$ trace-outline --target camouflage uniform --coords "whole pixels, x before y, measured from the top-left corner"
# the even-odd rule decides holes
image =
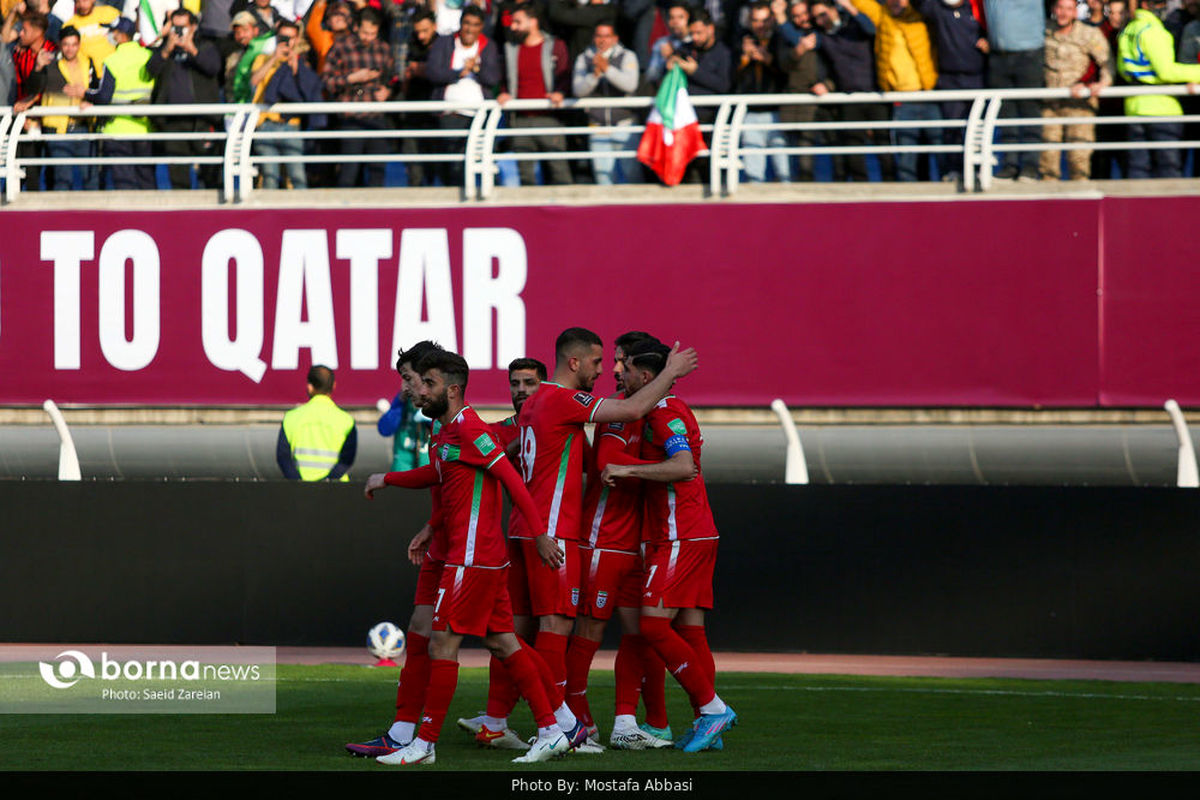
[[[1096,64],[1098,72],[1094,81],[1104,86],[1111,85],[1114,73],[1114,61],[1108,41],[1098,28],[1075,21],[1066,32],[1051,27],[1046,33],[1044,73],[1046,88],[1067,88],[1080,83]],[[1042,114],[1043,118],[1094,117],[1099,101],[1091,96],[1084,98],[1059,99],[1044,101]],[[1048,124],[1043,127],[1043,142],[1095,142],[1095,126],[1090,124]],[[1091,150],[1068,150],[1067,157],[1070,179],[1075,180],[1090,179]],[[1041,154],[1040,169],[1043,179],[1060,179],[1061,151],[1046,151]]]

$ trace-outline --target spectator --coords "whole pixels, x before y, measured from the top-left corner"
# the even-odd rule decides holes
[[[224,84],[226,102],[245,103],[250,102],[253,96],[253,87],[250,82],[253,63],[261,53],[269,52],[269,47],[273,46],[273,32],[261,30],[256,17],[247,11],[235,13],[231,24],[235,48],[226,59],[224,66],[225,77]]]
[[[428,59],[432,47],[438,38],[434,14],[430,10],[423,8],[413,14],[411,24],[407,26],[408,40],[403,50],[404,65],[397,64],[398,73],[401,77],[400,91],[404,99],[410,101],[427,101],[432,99],[434,86],[427,77]],[[435,171],[422,162],[405,163],[408,186],[433,185]],[[401,152],[407,155],[435,153],[439,148],[440,142],[426,138],[406,138],[400,141]],[[405,129],[432,130],[437,127],[437,119],[433,113],[405,113],[402,118],[402,124]],[[462,10],[464,18],[468,12],[478,13],[478,9],[472,6]]]
[[[100,77],[100,66],[81,55],[81,38],[79,32],[70,25],[60,30],[59,44],[60,56],[57,62],[46,69],[46,83],[42,102],[43,106],[79,106],[88,91],[98,88]],[[76,169],[81,173],[82,189],[96,191],[99,187],[98,170],[95,164],[78,165],[62,164],[52,167],[52,180],[47,180],[48,187],[59,191],[72,189]],[[86,138],[76,141],[47,141],[46,146],[47,156],[58,159],[86,158],[95,156],[94,143]],[[90,119],[77,116],[47,117],[41,119],[43,130],[60,135],[90,133]]]
[[[788,93],[808,94],[828,91],[823,81],[822,67],[815,48],[809,4],[806,0],[796,0],[788,8],[789,19],[779,38],[777,58],[787,77],[786,89]],[[780,110],[780,119],[787,123],[827,122],[833,119],[833,106],[819,106],[815,104],[790,104]],[[796,180],[809,183],[814,180],[814,156],[800,153],[797,157]],[[824,141],[818,132],[810,130],[801,130],[791,133],[791,140],[798,147],[815,147]]]
[[[146,66],[148,73],[156,79],[152,102],[156,104],[214,104],[219,102],[218,77],[221,66],[220,56],[215,45],[197,37],[197,19],[191,11],[181,7],[170,13],[162,45],[155,49]],[[211,133],[222,123],[208,116],[183,116],[173,115],[156,118],[155,128],[161,132],[183,134]],[[216,152],[212,139],[167,140],[161,143],[161,154],[172,158],[203,157],[211,156]],[[187,163],[172,163],[167,166],[172,189],[190,189],[192,185],[192,167]],[[220,184],[218,163],[199,165],[196,176],[198,188],[217,189]]]
[[[315,55],[315,69],[318,74],[323,73],[325,60],[328,52],[336,40],[351,33],[351,13],[348,5],[343,2],[336,2],[327,5],[326,0],[316,0],[311,8],[306,27],[306,33]]]
[[[689,26],[691,46],[678,49],[667,59],[666,68],[668,72],[676,65],[688,76],[688,94],[695,97],[730,93],[733,83],[733,67],[731,50],[717,38],[717,29],[711,15],[704,9],[694,9]],[[689,162],[683,177],[683,182],[694,183],[702,182],[709,171],[709,158],[699,157]],[[695,109],[700,124],[712,124],[716,115],[716,106],[700,106]]]
[[[432,99],[460,102],[480,102],[493,97],[491,87],[499,82],[501,74],[500,54],[496,44],[483,34],[484,14],[476,8],[464,9],[459,32],[455,36],[437,38],[431,47],[424,77],[433,85]],[[469,130],[476,111],[463,110],[441,114],[437,122],[443,130]],[[444,185],[461,185],[463,181],[463,164],[459,161],[447,163],[442,174]],[[465,152],[466,138],[445,139],[445,151],[461,154]]]
[[[258,29],[262,31],[274,31],[282,16],[279,10],[272,5],[272,0],[253,0],[246,9],[255,18]]]
[[[334,371],[322,365],[315,365],[309,370],[306,380],[308,402],[292,409],[284,415],[277,442],[277,462],[284,477],[290,480],[316,481],[329,480],[347,482],[347,472],[355,460],[357,447],[357,432],[353,418],[334,403],[332,396],[335,386]]]
[[[748,29],[744,30],[740,44],[740,56],[735,71],[735,94],[777,94],[785,91],[787,76],[777,56],[780,38],[769,3],[760,1],[752,4],[749,9]],[[750,130],[743,131],[741,141],[743,165],[748,182],[764,182],[768,178],[767,163],[772,164],[776,181],[785,182],[790,180],[789,158],[785,152],[764,156],[754,151],[764,148],[787,147],[787,138],[781,130]],[[778,124],[780,120],[780,106],[752,106],[745,115],[744,122],[747,126]]]
[[[919,92],[933,89],[938,80],[928,29],[923,18],[911,5],[910,0],[855,0],[856,7],[870,18],[877,29],[874,44],[877,83],[882,92]],[[892,120],[900,122],[941,123],[939,104],[931,102],[906,102],[893,105]],[[941,127],[923,129],[901,128],[891,130],[891,143],[897,146],[915,146],[923,142],[933,145],[941,145],[943,140]],[[916,153],[904,152],[896,155],[896,173],[899,180],[910,182],[929,177],[927,170],[921,169],[924,161]]]
[[[1105,19],[1099,28],[1106,38],[1110,51],[1114,56],[1114,85],[1125,85],[1125,81],[1115,66],[1118,34],[1129,19],[1129,0],[1105,0]],[[1103,180],[1118,177],[1114,169],[1120,170],[1120,176],[1128,176],[1128,150],[1117,150],[1097,149],[1092,153],[1091,174],[1093,180]],[[1096,140],[1102,143],[1127,141],[1127,132],[1122,124],[1097,125]],[[1098,114],[1103,117],[1124,117],[1124,99],[1117,97],[1101,97],[1099,101]]]
[[[377,431],[381,436],[392,439],[393,458],[390,471],[406,471],[429,463],[429,449],[431,430],[431,421],[407,394],[407,390],[402,389],[393,399],[388,408],[377,421]],[[405,367],[411,371],[413,364],[406,361]],[[419,374],[416,378],[419,386]]]
[[[913,6],[925,19],[936,52],[937,82],[934,88],[941,90],[977,90],[985,87],[988,44],[984,28],[968,0],[911,0]],[[961,151],[940,160],[943,180],[954,181],[960,177],[963,168]],[[941,117],[947,120],[966,120],[970,106],[969,101],[948,101],[941,104]],[[963,145],[963,129],[944,129],[943,138],[947,144]]]
[[[650,57],[643,76],[650,85],[657,86],[664,76],[667,59],[676,52],[691,44],[689,29],[691,6],[686,0],[674,0],[666,9],[665,23],[667,28],[667,33],[655,41],[650,48]]]
[[[1045,7],[1042,0],[982,0],[986,19],[989,44],[988,83],[989,88],[1039,88],[1044,86]],[[1000,154],[1001,163],[996,178],[1027,182],[1038,180],[1037,152],[1009,152]],[[1036,100],[1004,101],[1000,113],[1002,118],[1031,118],[1040,116],[1040,103]],[[1006,125],[999,128],[1000,143],[1007,145],[1037,141],[1040,137],[1035,127]]]
[[[1104,87],[1111,85],[1114,66],[1108,42],[1098,28],[1077,21],[1075,0],[1056,0],[1046,36],[1045,53],[1045,84],[1047,88],[1070,88],[1072,98],[1044,101],[1043,118],[1093,118],[1098,106],[1097,94]],[[1043,126],[1043,137],[1046,142],[1090,143],[1095,141],[1095,126],[1090,124],[1056,124]],[[1066,151],[1070,180],[1090,180],[1092,150],[1077,150]],[[1040,171],[1043,181],[1060,179],[1062,152],[1055,150],[1041,153]],[[1095,80],[1086,84],[1089,74],[1097,74]]]
[[[154,80],[146,68],[152,53],[134,40],[136,29],[134,22],[121,16],[112,23],[110,31],[116,46],[114,52],[104,61],[100,83],[96,90],[87,94],[86,99],[96,104],[149,104],[154,87]],[[118,190],[147,190],[156,188],[155,167],[150,163],[133,164],[111,164],[113,187]],[[152,158],[152,149],[149,142],[143,139],[117,139],[103,141],[104,154],[111,158]],[[148,118],[123,115],[108,118],[102,130],[106,134],[142,137],[151,130]]]
[[[1200,19],[1200,0],[1182,0],[1181,5],[1168,13],[1164,19],[1164,25],[1171,34],[1176,44],[1176,51],[1178,60],[1184,63],[1196,63],[1183,58],[1183,31],[1189,23]]]
[[[40,102],[46,81],[46,67],[54,62],[56,47],[45,36],[48,24],[46,15],[34,12],[25,12],[20,18],[21,25],[18,35],[18,44],[12,52],[12,58],[15,70],[15,89],[12,109],[14,113],[23,113]],[[18,144],[17,155],[20,159],[41,157],[43,148],[40,140],[35,138],[22,141]],[[25,177],[24,188],[28,191],[41,191],[42,167],[28,164],[24,168]],[[25,118],[23,131],[31,134],[41,130],[38,118]]]
[[[565,43],[542,29],[543,12],[535,5],[530,3],[517,6],[513,11],[508,41],[505,45],[505,82],[497,99],[502,106],[512,99],[547,99],[553,108],[561,107],[564,96],[569,87],[572,65],[569,60]],[[512,145],[515,153],[548,152],[566,152],[566,139],[562,134],[513,136]],[[561,122],[551,114],[540,110],[510,113],[509,124],[514,128],[536,128],[561,127]],[[543,162],[543,169],[550,174],[547,183],[562,184],[574,183],[566,160],[556,159]],[[518,162],[519,181],[527,186],[535,184],[535,161],[523,160]]]
[[[655,0],[612,0],[618,7],[618,36],[638,58],[639,64],[644,65],[648,63],[650,56],[650,41],[658,15],[658,7]]]
[[[1200,62],[1200,0],[1185,0],[1184,7],[1175,11],[1168,19],[1166,25],[1175,37],[1177,47],[1178,61],[1185,64],[1194,64]],[[1185,115],[1200,115],[1200,98],[1192,97],[1179,98]],[[1182,137],[1186,140],[1195,140],[1200,138],[1200,124],[1192,121],[1184,124]],[[1200,175],[1200,150],[1192,150],[1191,169],[1190,176]],[[1184,23],[1177,30],[1172,28],[1172,24]]]
[[[378,37],[383,16],[374,8],[366,7],[362,11],[354,33],[337,40],[328,54],[324,71],[321,76],[325,90],[330,99],[341,102],[386,102],[390,96],[389,76],[393,76],[394,64],[391,48]],[[390,150],[391,142],[380,135],[389,127],[383,113],[371,111],[355,111],[340,115],[340,128],[344,131],[363,135],[346,137],[342,143],[342,152],[346,159],[339,167],[337,183],[340,188],[351,188],[358,185],[362,176],[367,186],[383,186],[385,174],[382,163],[362,163],[357,158],[362,155],[386,155]]]
[[[592,45],[576,58],[573,74],[573,91],[576,97],[631,97],[640,82],[637,54],[621,46],[613,22],[601,22],[596,25]],[[588,145],[593,154],[593,174],[597,184],[608,185],[619,182],[640,183],[643,179],[640,166],[635,156],[614,157],[602,154],[623,150],[637,152],[641,131],[632,130],[636,121],[634,111],[628,108],[596,108],[587,111],[590,126],[616,127],[616,131],[590,136]],[[620,180],[616,180],[619,167]]]
[[[307,63],[308,46],[301,36],[298,23],[286,20],[280,23],[276,32],[276,48],[270,56],[263,54],[257,57],[250,82],[255,86],[254,102],[271,105],[278,103],[318,102],[322,100],[320,79]],[[305,165],[299,162],[288,162],[284,164],[263,162],[259,167],[264,189],[285,188],[279,176],[284,169],[293,189],[306,189],[308,184]],[[304,151],[304,141],[299,138],[281,136],[277,138],[255,138],[255,147],[258,154],[266,156],[301,156]],[[295,134],[302,128],[303,120],[298,116],[285,118],[277,112],[264,112],[260,117],[259,132],[275,134]],[[309,115],[309,127],[321,127],[314,118],[318,115]]]
[[[875,25],[869,17],[859,11],[850,0],[812,0],[809,5],[816,27],[812,40],[826,63],[828,78],[824,89],[847,93],[877,91],[874,52]],[[841,122],[887,122],[890,118],[889,110],[880,103],[851,103],[841,105],[838,111]],[[876,139],[872,131],[852,128],[838,132],[835,141],[838,145],[858,147],[865,146]],[[849,180],[869,181],[866,157],[862,155],[850,155],[845,158],[845,175]],[[890,154],[882,153],[878,158],[882,178],[887,181],[895,180],[895,162]],[[842,170],[835,162],[835,175],[840,177]]]
[[[86,63],[90,61],[100,65],[114,51],[115,47],[108,38],[108,27],[120,14],[118,10],[110,6],[97,4],[95,0],[75,0],[74,7],[75,14],[64,23],[78,30],[80,41],[80,56]]]
[[[1200,64],[1183,64],[1176,61],[1174,42],[1162,21],[1166,11],[1166,0],[1142,0],[1141,6],[1120,34],[1118,41],[1118,69],[1128,82],[1135,84],[1172,84],[1200,82]],[[1148,149],[1134,147],[1128,154],[1129,177],[1135,179],[1154,177],[1169,178],[1182,177],[1182,155],[1178,148]],[[1166,95],[1140,95],[1125,98],[1125,114],[1130,117],[1177,117],[1182,115],[1182,107],[1177,97]],[[1128,125],[1128,138],[1131,143],[1156,142],[1178,142],[1183,136],[1183,122],[1166,123],[1137,123]]]
[[[171,13],[184,5],[178,0],[137,0],[136,22],[139,28],[136,35],[137,41],[145,47],[153,49],[161,46],[165,39],[165,28],[169,26]]]
[[[573,65],[580,54],[591,45],[596,25],[605,22],[615,26],[618,16],[617,6],[607,0],[549,0],[547,14],[550,30],[566,43],[569,63]]]
[[[418,37],[413,34],[418,18],[432,20],[434,29],[432,35],[438,35],[436,28],[436,15],[424,0],[380,0],[385,23],[381,37],[386,38],[392,48],[395,72],[398,82],[394,88],[408,99],[423,99],[409,97],[407,89],[409,70],[410,53],[416,48],[417,61],[422,62],[427,54],[428,44],[432,41],[432,37],[424,34]]]
[[[18,0],[10,5],[6,2],[1,3],[5,9],[2,40],[6,44],[16,40],[22,24],[21,19],[24,15],[31,13],[42,14],[47,17],[47,27],[44,37],[56,46],[65,19],[73,13],[73,0],[59,0],[60,4],[65,3],[67,10],[60,15],[51,12],[51,0]]]
[[[242,0],[201,0],[200,9],[200,23],[199,38],[209,40],[216,45],[223,63],[236,46],[231,35],[232,25],[232,8]]]

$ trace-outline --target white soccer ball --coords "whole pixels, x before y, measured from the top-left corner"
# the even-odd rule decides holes
[[[370,629],[367,636],[367,649],[375,657],[382,660],[393,660],[404,652],[405,644],[405,635],[403,630],[392,622],[381,622]]]

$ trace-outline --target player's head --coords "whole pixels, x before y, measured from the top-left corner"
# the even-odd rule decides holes
[[[465,395],[469,374],[469,368],[466,361],[460,355],[439,348],[429,352],[416,364],[415,368],[421,377],[419,401],[425,413],[432,418],[442,417],[452,408],[459,408],[465,404]]]
[[[326,366],[317,364],[311,367],[306,378],[309,396],[320,395],[332,395],[335,383],[334,371]]]
[[[421,382],[420,375],[415,368],[416,364],[428,353],[440,349],[440,345],[428,340],[423,340],[406,349],[398,350],[395,368],[402,379],[402,395],[407,400],[415,402],[418,395]]]
[[[624,386],[622,375],[626,368],[626,363],[629,353],[638,345],[645,342],[658,342],[659,340],[650,334],[640,331],[630,331],[616,338],[614,345],[614,362],[613,371],[618,390],[630,393]]]
[[[623,376],[626,392],[633,393],[655,378],[665,367],[671,348],[657,341],[644,341],[631,347],[626,359],[626,368]]]
[[[562,332],[556,340],[556,375],[563,373],[560,377],[573,379],[575,385],[568,388],[575,388],[590,392],[602,371],[603,351],[602,339],[595,333],[582,327],[571,327]]]
[[[547,366],[537,359],[527,358],[518,358],[510,362],[508,366],[508,375],[511,397],[514,410],[519,412],[524,403],[538,388],[541,382],[548,378]]]

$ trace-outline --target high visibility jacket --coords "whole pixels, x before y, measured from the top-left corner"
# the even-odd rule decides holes
[[[145,68],[152,54],[150,50],[132,41],[120,44],[104,62],[104,69],[108,71],[115,83],[111,104],[119,105],[150,102],[154,81]],[[118,116],[110,119],[103,128],[104,133],[144,133],[150,130],[149,120],[144,117]]]
[[[329,395],[319,394],[313,396],[308,402],[289,411],[284,415],[283,430],[302,480],[307,481],[324,480],[338,462],[340,453],[355,424],[351,415],[337,407]],[[339,480],[348,481],[348,475],[343,474]]]
[[[1155,85],[1200,82],[1200,64],[1181,64],[1176,61],[1174,38],[1159,19],[1150,11],[1140,8],[1121,33],[1118,40],[1118,72],[1131,84],[1141,83]],[[1125,100],[1125,114],[1129,116],[1182,116],[1182,108],[1177,97],[1164,95],[1129,96]]]

